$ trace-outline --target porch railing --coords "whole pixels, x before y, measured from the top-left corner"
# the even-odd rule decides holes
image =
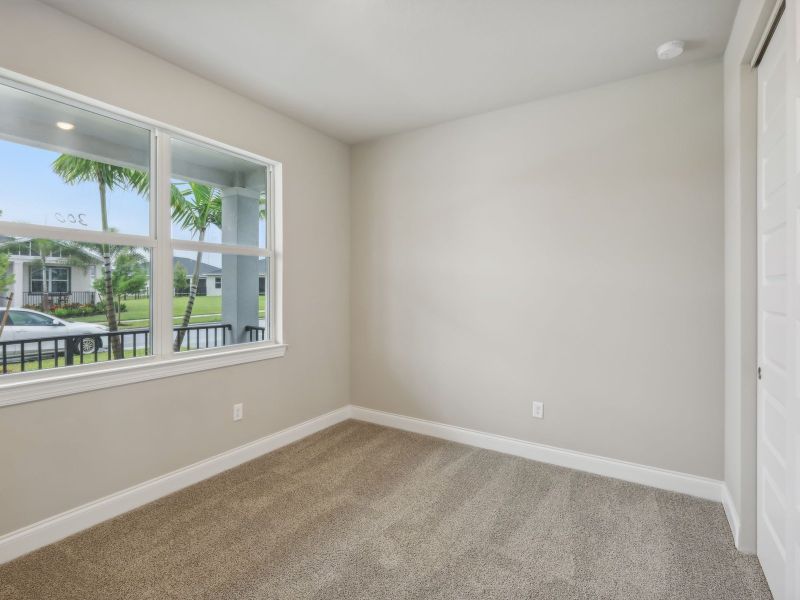
[[[249,325],[244,328],[245,332],[248,336],[248,342],[262,341],[265,339],[265,335],[266,327],[249,326]]]
[[[184,327],[174,327],[173,330],[176,334],[183,331],[183,343],[181,345],[181,350],[186,350],[204,348],[212,348],[221,345],[227,345],[227,341],[232,328],[231,324],[224,324],[212,323],[214,324],[191,325]],[[194,336],[195,346],[190,345]]]
[[[95,291],[76,291],[74,292],[67,292],[51,293],[45,294],[41,292],[23,292],[23,305],[28,306],[42,307],[44,298],[46,295],[50,306],[61,306],[71,304],[92,305],[96,303],[97,297]]]

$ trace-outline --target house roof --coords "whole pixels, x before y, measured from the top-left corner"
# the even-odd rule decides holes
[[[195,260],[183,257],[174,257],[173,264],[181,264],[190,276],[194,270],[196,262]],[[222,273],[220,268],[201,261],[200,266],[200,275],[213,275]]]
[[[96,263],[102,262],[102,256],[93,249],[74,244],[71,246]],[[12,237],[0,235],[0,244],[23,244],[31,241],[34,238],[22,237]],[[52,240],[56,245],[60,245],[64,247],[69,247],[68,243],[63,242],[56,240]],[[36,257],[36,255],[22,254],[17,254],[13,256],[32,256]],[[55,256],[51,258],[56,259],[60,257]]]
[[[201,261],[200,276],[218,276],[222,274],[222,269]],[[174,264],[180,263],[190,276],[193,273],[196,261],[192,259],[183,257],[174,257]],[[266,258],[259,258],[259,274],[263,275],[266,274]]]

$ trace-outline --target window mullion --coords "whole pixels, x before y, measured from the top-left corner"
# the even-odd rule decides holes
[[[154,282],[151,298],[153,346],[154,354],[164,357],[172,356],[173,323],[172,316],[172,249],[170,241],[171,231],[170,196],[170,175],[171,171],[169,137],[157,129],[156,134],[155,161],[155,183],[152,187],[156,209],[156,243],[153,260],[153,278]]]
[[[270,313],[270,336],[272,341],[280,344],[284,343],[282,324],[282,289],[281,285],[283,280],[283,231],[282,227],[283,217],[282,165],[276,164],[269,169],[270,186],[271,196],[268,200],[271,220],[269,224],[270,234],[268,246],[270,250],[270,277],[271,287],[269,295]]]
[[[200,251],[206,253],[235,254],[246,256],[268,257],[272,256],[270,250],[255,246],[243,246],[226,244],[215,242],[201,242],[193,240],[172,240],[171,244],[174,250],[179,250],[194,252]]]

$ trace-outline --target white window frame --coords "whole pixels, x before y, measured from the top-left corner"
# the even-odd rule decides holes
[[[11,374],[0,375],[0,407],[91,390],[99,389],[284,356],[287,348],[283,335],[282,316],[283,232],[282,163],[160,122],[4,69],[0,68],[0,84],[9,86],[149,130],[151,135],[150,172],[155,185],[150,186],[150,235],[137,235],[0,221],[0,230],[4,235],[135,246],[149,249],[151,253],[151,316],[152,354],[143,357]],[[267,257],[270,264],[269,296],[267,304],[265,340],[215,348],[176,352],[172,351],[173,250],[190,250]],[[264,165],[267,176],[267,248],[171,239],[170,187],[171,183],[170,139],[186,141]]]

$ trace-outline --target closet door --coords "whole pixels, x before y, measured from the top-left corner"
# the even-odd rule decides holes
[[[790,0],[758,69],[758,324],[758,440],[757,481],[758,485],[757,548],[759,559],[776,600],[796,599],[800,593],[800,538],[797,534],[800,510],[800,479],[798,475],[800,440],[798,401],[800,396],[800,292],[798,226],[800,219],[800,154],[797,150],[800,103],[800,54],[798,50],[796,26],[797,0]]]

